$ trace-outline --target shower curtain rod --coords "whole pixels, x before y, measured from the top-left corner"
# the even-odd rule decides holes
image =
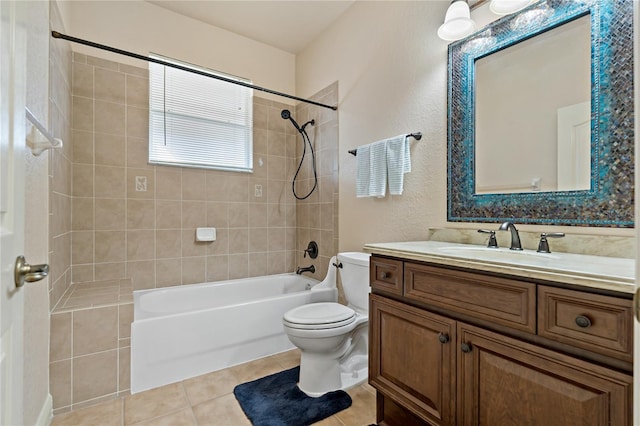
[[[56,31],[51,32],[53,38],[58,38],[100,49],[127,56],[146,61],[156,63],[178,69],[231,83],[264,92],[283,97],[299,101],[334,110],[337,110],[337,106],[332,106],[280,92],[227,78],[220,76],[212,75],[208,73],[157,59],[119,49],[78,38],[60,33]]]

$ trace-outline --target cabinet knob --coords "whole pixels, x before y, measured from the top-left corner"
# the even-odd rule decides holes
[[[471,352],[472,349],[470,344],[466,343],[462,343],[461,346],[461,348],[462,352],[467,353]]]
[[[391,274],[387,272],[382,272],[381,275],[381,279],[385,279],[390,278]]]
[[[441,332],[440,332],[438,336],[438,340],[443,344],[447,343],[450,339],[448,334]]]
[[[575,324],[582,328],[587,328],[591,326],[591,321],[588,317],[583,315],[580,315],[575,318]]]

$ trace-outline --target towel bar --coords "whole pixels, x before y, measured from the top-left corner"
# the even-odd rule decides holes
[[[416,140],[418,141],[421,140],[422,136],[422,133],[420,132],[413,132],[415,133],[411,133],[407,134],[407,137],[412,137]],[[349,150],[348,153],[353,155],[356,156],[357,154],[357,149],[351,149],[353,150]]]

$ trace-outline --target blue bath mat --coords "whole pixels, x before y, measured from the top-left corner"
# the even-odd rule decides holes
[[[299,367],[290,369],[249,382],[238,385],[234,388],[234,394],[246,415],[251,421],[254,426],[306,426],[319,421],[351,406],[352,401],[349,395],[341,390],[330,392],[317,398],[309,397],[297,387],[299,376]]]

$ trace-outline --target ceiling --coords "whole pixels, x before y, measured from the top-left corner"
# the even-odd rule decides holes
[[[301,51],[351,6],[355,2],[345,0],[333,1],[329,0],[303,1],[237,1],[167,0],[145,0],[150,3],[177,13],[261,42],[296,55]]]

